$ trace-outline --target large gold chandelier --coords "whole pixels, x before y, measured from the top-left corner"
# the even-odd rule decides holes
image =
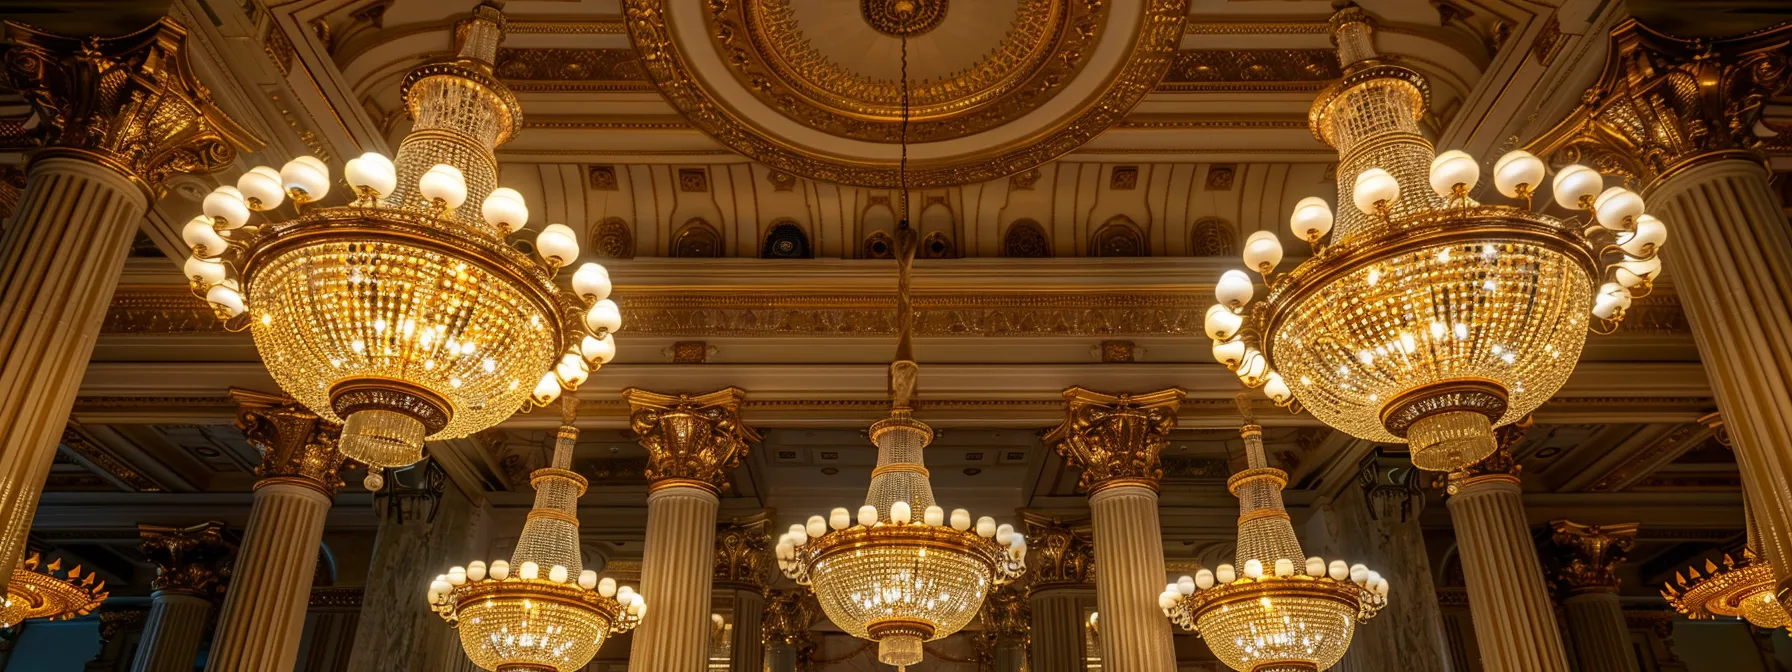
[[[1158,600],[1167,617],[1185,629],[1197,631],[1220,661],[1240,672],[1316,672],[1335,666],[1349,647],[1356,624],[1368,621],[1385,605],[1390,587],[1383,577],[1361,565],[1304,556],[1284,507],[1281,493],[1287,477],[1283,471],[1267,466],[1259,426],[1249,423],[1242,428],[1248,467],[1229,478],[1228,488],[1240,501],[1236,565],[1222,564],[1214,572],[1203,568],[1193,577],[1184,576],[1166,588]]]
[[[1675,581],[1664,584],[1661,594],[1676,611],[1693,619],[1711,619],[1721,617],[1742,618],[1759,628],[1792,628],[1792,617],[1775,596],[1776,578],[1774,564],[1756,552],[1759,540],[1755,521],[1745,502],[1746,543],[1739,560],[1726,553],[1721,557],[1721,564],[1706,559],[1703,575],[1696,566],[1675,572]]]
[[[475,561],[437,577],[428,588],[427,597],[430,607],[458,629],[461,645],[471,661],[482,668],[499,672],[567,672],[583,669],[607,639],[635,628],[644,616],[647,604],[634,589],[582,568],[576,500],[586,492],[587,480],[569,468],[579,430],[573,425],[578,399],[570,396],[563,401],[563,425],[559,428],[550,466],[533,472],[530,479],[538,494],[510,560]]]
[[[1274,274],[1284,252],[1273,231],[1253,233],[1242,252],[1246,264],[1265,278],[1267,297],[1253,305],[1254,283],[1243,271],[1228,271],[1220,280],[1205,324],[1216,358],[1281,405],[1303,407],[1324,422],[1366,440],[1411,444],[1412,461],[1423,469],[1449,471],[1477,462],[1495,450],[1492,428],[1521,419],[1553,395],[1577,363],[1589,327],[1609,334],[1633,299],[1646,294],[1662,266],[1656,255],[1667,236],[1662,222],[1644,213],[1641,197],[1620,187],[1604,189],[1601,174],[1576,164],[1561,169],[1553,179],[1553,198],[1563,209],[1586,212],[1584,221],[1533,212],[1530,198],[1545,176],[1545,164],[1525,151],[1510,152],[1492,166],[1495,188],[1521,205],[1485,205],[1469,197],[1482,172],[1476,159],[1458,150],[1436,154],[1417,126],[1427,109],[1428,88],[1420,74],[1377,59],[1366,14],[1353,6],[1333,18],[1345,76],[1320,96],[1309,115],[1315,134],[1339,151],[1338,200],[1352,204],[1335,215],[1319,197],[1299,201],[1290,220],[1293,232],[1316,248],[1313,256],[1288,273]]]
[[[61,576],[56,576],[62,569],[60,558],[44,564],[39,553],[33,553],[16,567],[7,586],[4,602],[0,604],[0,629],[10,629],[29,619],[65,620],[85,616],[100,606],[109,595],[105,588],[105,583],[92,572],[83,575],[78,565]]]
[[[347,162],[342,175],[353,192],[353,203],[329,208],[317,204],[332,190],[329,168],[315,157],[299,157],[277,171],[264,165],[242,175],[235,186],[220,186],[203,200],[204,215],[186,224],[182,235],[194,251],[185,268],[195,288],[233,329],[249,328],[272,376],[281,387],[319,416],[343,424],[341,451],[370,466],[369,489],[379,488],[381,470],[419,461],[425,439],[456,438],[493,426],[531,402],[545,406],[565,390],[576,390],[594,369],[613,357],[621,313],[608,297],[611,282],[602,266],[584,263],[572,276],[573,296],[560,291],[553,279],[580,254],[576,234],[565,225],[549,224],[534,239],[535,260],[505,239],[528,221],[528,210],[517,191],[496,186],[495,148],[522,127],[519,104],[491,72],[504,20],[495,7],[483,5],[459,28],[457,56],[418,67],[406,77],[401,91],[416,125],[400,146],[395,162],[373,152]],[[266,216],[290,199],[298,216],[278,222]]]

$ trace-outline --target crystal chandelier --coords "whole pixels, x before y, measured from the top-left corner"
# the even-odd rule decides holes
[[[578,399],[570,396],[563,401],[563,425],[559,428],[550,466],[531,473],[537,497],[510,560],[475,561],[436,577],[427,590],[430,607],[459,631],[460,642],[469,659],[481,668],[498,672],[567,672],[583,669],[607,639],[636,628],[646,612],[645,600],[634,589],[582,568],[576,503],[587,487],[586,479],[570,469],[578,431],[573,425]]]
[[[907,43],[903,36],[901,68],[903,87],[903,158],[900,168],[902,216],[896,231],[898,275],[898,348],[890,370],[891,414],[871,426],[869,436],[879,452],[867,497],[855,516],[844,506],[793,525],[774,548],[782,573],[814,591],[824,612],[837,626],[856,637],[878,643],[878,662],[903,668],[922,662],[925,642],[946,637],[964,628],[980,611],[984,600],[994,588],[1018,578],[1025,570],[1026,539],[1020,532],[987,516],[974,520],[965,508],[948,513],[936,504],[922,452],[935,436],[930,426],[912,417],[912,402],[919,369],[912,356],[913,308],[910,294],[912,265],[919,239],[907,220],[906,158],[907,98]]]
[[[1755,521],[1745,502],[1746,534],[1747,541],[1739,561],[1727,553],[1722,556],[1722,565],[1707,559],[1703,575],[1695,566],[1676,572],[1674,582],[1664,584],[1661,594],[1676,611],[1693,619],[1710,619],[1720,617],[1739,617],[1759,628],[1792,628],[1792,617],[1775,596],[1776,579],[1774,565],[1755,551],[1759,540]]]
[[[33,553],[16,568],[6,589],[5,601],[0,606],[0,629],[10,629],[28,619],[66,620],[87,615],[100,606],[109,594],[105,589],[105,582],[97,578],[93,572],[82,575],[78,565],[59,578],[56,574],[61,571],[61,562],[58,558],[44,565],[39,554]]]
[[[504,19],[495,7],[483,5],[459,27],[457,56],[419,66],[407,76],[401,89],[415,127],[399,146],[396,162],[373,152],[347,162],[342,174],[354,197],[348,205],[325,207],[318,203],[332,190],[330,169],[316,157],[299,157],[277,171],[265,166],[251,169],[233,186],[220,186],[203,200],[203,212],[182,229],[193,254],[184,267],[193,285],[232,330],[249,329],[268,369],[280,387],[325,420],[342,423],[341,452],[369,466],[368,488],[379,489],[381,470],[420,461],[424,440],[456,438],[493,426],[530,403],[544,405],[578,386],[613,355],[620,318],[606,270],[588,262],[571,275],[572,296],[556,287],[555,276],[579,256],[577,236],[564,224],[545,225],[533,242],[538,261],[505,239],[529,220],[519,192],[496,186],[497,166],[493,150],[522,127],[516,99],[491,73]],[[289,199],[297,216],[275,222],[272,212]]]
[[[1290,228],[1315,248],[1313,256],[1286,274],[1274,274],[1284,252],[1274,232],[1258,232],[1248,238],[1242,258],[1267,284],[1265,300],[1251,305],[1256,287],[1244,271],[1227,271],[1219,281],[1204,324],[1216,357],[1250,387],[1261,387],[1280,406],[1306,410],[1330,426],[1378,443],[1410,443],[1415,466],[1446,472],[1477,462],[1495,450],[1493,427],[1515,422],[1549,399],[1574,369],[1589,330],[1614,331],[1633,299],[1647,295],[1662,266],[1656,255],[1667,236],[1663,223],[1646,213],[1640,196],[1620,187],[1603,189],[1603,176],[1581,165],[1566,166],[1553,178],[1553,200],[1567,211],[1583,211],[1586,220],[1535,213],[1530,198],[1545,176],[1545,164],[1525,151],[1509,152],[1492,166],[1495,189],[1520,205],[1481,204],[1469,196],[1482,174],[1477,159],[1457,149],[1436,155],[1417,125],[1427,110],[1428,87],[1418,73],[1377,59],[1366,14],[1354,6],[1333,17],[1345,77],[1319,96],[1309,116],[1316,136],[1339,150],[1338,199],[1351,204],[1336,214],[1317,196],[1296,203]]]
[[[1348,649],[1356,624],[1368,621],[1386,604],[1389,587],[1384,578],[1360,564],[1349,566],[1343,561],[1304,556],[1283,505],[1282,493],[1287,477],[1284,471],[1267,466],[1259,426],[1249,423],[1242,428],[1248,467],[1229,478],[1228,489],[1240,500],[1237,565],[1223,564],[1214,571],[1204,569],[1167,587],[1158,600],[1167,617],[1185,629],[1197,631],[1220,661],[1240,672],[1317,672],[1335,665]]]

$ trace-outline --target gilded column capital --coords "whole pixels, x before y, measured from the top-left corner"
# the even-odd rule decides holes
[[[1512,450],[1517,447],[1534,423],[1533,419],[1528,416],[1516,423],[1496,428],[1495,433],[1497,448],[1493,453],[1479,462],[1448,474],[1446,492],[1451,495],[1458,494],[1463,487],[1477,483],[1495,481],[1518,483],[1521,469]]]
[[[767,591],[776,572],[770,548],[770,518],[762,513],[747,518],[737,519],[719,525],[715,536],[715,563],[713,581],[715,586],[763,593]]]
[[[256,149],[264,143],[221,111],[195,75],[184,50],[187,30],[172,19],[164,18],[148,27],[124,36],[109,38],[59,36],[22,23],[6,22],[7,40],[12,44],[4,56],[6,81],[30,103],[40,123],[38,133],[29,140],[48,148],[36,156],[73,155],[105,165],[132,179],[150,195],[160,193],[168,176],[178,173],[208,173],[222,170],[234,161],[238,149]]]
[[[1638,523],[1622,523],[1607,525],[1586,525],[1567,520],[1551,521],[1551,577],[1563,594],[1570,595],[1592,592],[1615,592],[1619,584],[1617,566],[1634,546]]]
[[[796,648],[798,661],[807,661],[817,646],[817,642],[810,632],[811,625],[820,617],[820,607],[810,592],[803,590],[776,590],[768,592],[762,624],[762,641],[766,644],[782,644]],[[806,669],[805,665],[799,662],[799,669]]]
[[[1162,474],[1160,456],[1168,441],[1168,434],[1176,426],[1177,412],[1187,394],[1181,388],[1174,388],[1138,395],[1124,394],[1112,395],[1072,386],[1063,393],[1067,403],[1067,419],[1045,435],[1045,443],[1052,445],[1070,463],[1084,470],[1077,488],[1090,493],[1118,485],[1138,485],[1156,489]]]
[[[232,552],[234,545],[224,537],[225,524],[215,521],[180,528],[143,524],[138,526],[142,550],[149,561],[156,565],[157,575],[150,585],[153,591],[185,594],[211,599],[222,595],[229,566],[222,561]]]
[[[695,487],[718,493],[727,486],[730,475],[746,454],[751,443],[760,440],[760,436],[741,420],[739,410],[745,392],[733,386],[700,395],[683,394],[669,395],[633,388],[625,389],[621,394],[631,408],[630,426],[649,455],[646,477],[652,484],[651,489],[676,486]]]
[[[247,439],[263,456],[255,472],[260,479],[256,487],[272,483],[294,483],[315,489],[332,498],[343,484],[338,472],[345,459],[337,449],[340,427],[321,419],[288,397],[233,388],[228,392],[238,408],[236,425],[244,431]]]
[[[1076,586],[1091,584],[1095,581],[1095,560],[1089,520],[1066,521],[1023,511],[1022,517],[1030,547],[1029,553],[1027,587],[1029,593],[1055,587]]]
[[[1532,142],[1527,149],[1557,165],[1582,162],[1604,173],[1622,173],[1646,190],[1685,168],[1708,161],[1729,158],[1761,160],[1757,128],[1767,101],[1792,87],[1792,24],[1723,39],[1691,39],[1662,34],[1631,19],[1612,30],[1604,71],[1597,83],[1583,95],[1581,106],[1564,121]]]

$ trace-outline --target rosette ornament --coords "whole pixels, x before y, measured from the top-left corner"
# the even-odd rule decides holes
[[[496,163],[492,150],[520,128],[520,110],[511,94],[490,74],[502,17],[486,5],[463,25],[464,56],[419,66],[404,82],[404,97],[416,124],[393,160],[372,152],[346,162],[342,175],[354,199],[346,205],[324,206],[333,183],[328,165],[313,157],[298,157],[279,170],[258,166],[204,198],[204,214],[187,223],[182,235],[194,252],[185,267],[195,293],[206,299],[229,329],[249,329],[268,370],[281,388],[323,419],[343,425],[340,451],[370,467],[369,489],[381,486],[380,470],[418,462],[426,439],[457,438],[491,427],[529,404],[543,405],[578,387],[616,352],[613,335],[622,324],[605,269],[586,263],[570,275],[570,293],[556,284],[557,275],[579,258],[577,235],[567,226],[549,223],[534,236],[533,258],[506,239],[530,220],[523,197],[512,189],[495,187]]]
[[[1315,672],[1331,668],[1345,655],[1357,625],[1373,618],[1386,603],[1390,586],[1384,578],[1362,565],[1304,556],[1283,506],[1281,492],[1286,482],[1285,472],[1266,466],[1259,427],[1247,424],[1243,430],[1249,467],[1233,475],[1227,485],[1240,501],[1237,565],[1223,564],[1214,570],[1201,569],[1194,577],[1182,576],[1158,597],[1165,615],[1182,628],[1198,632],[1221,662],[1240,672]]]
[[[1588,332],[1614,331],[1633,300],[1647,294],[1662,268],[1658,255],[1667,227],[1644,211],[1643,199],[1582,165],[1567,165],[1553,177],[1553,200],[1567,216],[1538,212],[1531,199],[1547,174],[1544,162],[1523,151],[1510,152],[1493,164],[1493,185],[1511,204],[1482,204],[1472,198],[1482,173],[1476,158],[1457,150],[1435,154],[1418,130],[1428,93],[1419,74],[1369,57],[1366,20],[1355,9],[1339,14],[1346,76],[1320,96],[1311,116],[1316,134],[1339,149],[1339,202],[1351,205],[1337,215],[1317,197],[1297,202],[1289,223],[1294,234],[1313,245],[1314,254],[1289,272],[1277,273],[1283,250],[1274,233],[1260,232],[1249,239],[1243,255],[1247,267],[1261,274],[1266,290],[1259,302],[1256,282],[1243,271],[1229,271],[1219,280],[1205,324],[1215,357],[1250,387],[1259,387],[1280,406],[1305,409],[1326,424],[1369,441],[1410,444],[1414,464],[1428,470],[1453,472],[1494,452],[1493,428],[1518,421],[1558,391],[1577,363]]]

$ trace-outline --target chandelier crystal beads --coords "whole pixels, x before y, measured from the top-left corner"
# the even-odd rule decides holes
[[[1248,468],[1231,476],[1227,486],[1240,501],[1237,565],[1223,564],[1213,571],[1202,569],[1195,577],[1183,576],[1160,595],[1159,605],[1174,623],[1200,634],[1220,661],[1240,672],[1315,672],[1335,666],[1348,648],[1356,625],[1373,618],[1387,602],[1388,581],[1364,566],[1304,556],[1284,507],[1281,493],[1287,478],[1283,471],[1267,466],[1259,426],[1247,424],[1243,429]]]
[[[279,170],[259,166],[204,198],[204,214],[186,225],[182,236],[194,251],[186,266],[195,293],[205,297],[230,329],[249,329],[269,370],[281,388],[325,420],[342,424],[341,452],[370,466],[369,489],[379,488],[381,470],[421,460],[424,439],[452,439],[491,427],[530,403],[544,405],[574,389],[614,354],[621,313],[608,297],[611,282],[602,266],[584,263],[572,276],[570,295],[555,285],[555,278],[579,253],[576,235],[565,225],[549,224],[535,237],[535,259],[505,241],[529,220],[527,208],[517,191],[496,186],[495,149],[521,127],[520,109],[511,94],[490,73],[504,19],[494,7],[481,5],[457,33],[461,41],[456,57],[418,67],[406,78],[402,91],[416,126],[401,144],[395,162],[373,152],[347,162],[342,175],[352,191],[353,203],[328,208],[317,204],[331,192],[330,168],[313,157],[298,157]],[[270,215],[289,199],[298,216],[277,222]]]
[[[1248,239],[1242,257],[1268,286],[1264,300],[1252,304],[1257,287],[1243,271],[1228,271],[1219,282],[1205,324],[1216,357],[1250,387],[1260,387],[1279,405],[1305,409],[1327,424],[1367,440],[1411,444],[1415,466],[1449,472],[1481,460],[1496,448],[1491,429],[1520,420],[1554,394],[1577,364],[1589,328],[1605,334],[1616,328],[1633,299],[1646,295],[1662,267],[1656,255],[1667,236],[1662,222],[1644,213],[1642,198],[1620,187],[1604,189],[1602,175],[1579,165],[1566,166],[1552,180],[1554,201],[1567,211],[1583,211],[1584,219],[1535,213],[1530,200],[1547,173],[1543,162],[1522,150],[1508,153],[1492,167],[1495,189],[1521,205],[1481,204],[1470,197],[1482,170],[1475,158],[1456,150],[1436,154],[1417,126],[1427,109],[1427,87],[1417,72],[1379,61],[1372,48],[1369,21],[1359,8],[1349,8],[1333,19],[1346,76],[1320,96],[1310,115],[1315,134],[1339,150],[1339,202],[1351,205],[1334,214],[1325,200],[1310,197],[1297,203],[1289,223],[1293,233],[1313,245],[1314,255],[1289,272],[1275,273],[1284,253],[1274,233],[1259,232]]]

